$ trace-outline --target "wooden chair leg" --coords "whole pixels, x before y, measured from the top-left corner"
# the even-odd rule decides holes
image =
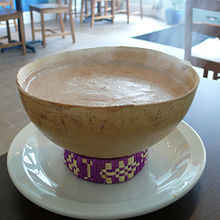
[[[15,31],[18,32],[18,28],[17,24],[16,19],[14,19],[14,23]]]
[[[61,12],[59,18],[60,16],[60,22],[61,32],[63,33],[62,38],[65,38],[64,25],[63,16]],[[65,12],[65,14],[66,14],[66,13]]]
[[[98,6],[98,13],[100,17],[101,15],[101,9],[102,11],[101,3],[103,2],[97,2]]]
[[[95,0],[91,0],[91,26],[94,27],[94,23],[95,13],[95,5],[96,1]]]
[[[73,43],[75,43],[76,42],[75,37],[74,23],[73,18],[72,10],[69,10],[69,11],[70,25],[72,37]]]
[[[43,46],[45,49],[46,45],[46,40],[45,29],[44,14],[45,13],[40,13],[41,15],[41,28],[42,36]]]
[[[35,34],[34,23],[33,14],[33,10],[30,8],[31,24],[32,34],[32,39],[34,42],[35,38]]]
[[[81,0],[81,6],[80,19],[80,24],[83,24],[83,12],[84,4],[84,0]]]
[[[8,39],[8,43],[12,42],[11,41],[11,37],[10,28],[9,22],[10,21],[6,20],[7,34]]]
[[[216,80],[218,79],[218,72],[214,72],[213,75],[213,79]]]
[[[130,13],[130,6],[129,2],[130,4],[129,0],[126,0],[126,4],[127,16],[127,22],[129,25]]]
[[[120,5],[119,0],[116,0],[117,8],[118,11],[120,9]]]
[[[68,21],[67,20],[67,15],[68,14],[64,13],[64,22]],[[62,16],[61,14],[60,16]]]
[[[204,69],[203,76],[205,78],[209,77],[208,76],[208,70],[206,69]]]
[[[24,26],[23,19],[23,15],[21,15],[20,18],[20,25],[19,23],[20,29],[20,33],[22,44],[22,51],[25,56],[26,52],[26,48],[25,37]]]
[[[104,3],[104,9],[105,17],[107,15],[107,11],[108,3],[106,0]]]
[[[84,0],[85,2],[85,14],[87,17],[88,13],[88,0]]]
[[[114,24],[115,12],[115,0],[112,0],[112,24]]]
[[[143,7],[142,0],[140,0],[140,11],[141,21],[143,18]]]
[[[14,20],[14,24],[15,30],[17,33],[18,29],[17,23],[15,18]],[[10,5],[11,9],[15,10],[13,9],[15,9],[14,6],[14,1],[10,1]]]
[[[74,4],[75,10],[74,8],[75,12],[75,19],[77,16],[77,4],[76,0],[74,0]]]
[[[64,16],[64,22],[68,21],[67,20],[67,13],[65,11]],[[66,6],[68,3],[68,1],[66,0],[65,1]],[[59,15],[62,16],[62,14]]]

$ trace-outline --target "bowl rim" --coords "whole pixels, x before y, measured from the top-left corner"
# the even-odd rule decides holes
[[[97,109],[112,109],[116,110],[129,107],[134,107],[149,106],[168,103],[179,100],[194,92],[198,87],[200,80],[198,73],[195,70],[189,61],[184,60],[169,54],[163,52],[145,48],[128,46],[103,46],[105,47],[99,46],[101,47],[87,48],[74,50],[63,52],[56,53],[51,55],[45,56],[41,58],[35,60],[23,66],[19,69],[17,74],[16,77],[16,83],[19,91],[29,97],[36,101],[39,101],[44,102],[50,105],[55,105],[59,106],[63,108],[76,108]],[[171,99],[163,101],[159,101],[151,103],[135,104],[125,104],[96,106],[91,105],[69,104],[62,103],[48,100],[48,99],[39,98],[31,94],[24,90],[19,81],[18,77],[21,73],[22,70],[33,64],[38,62],[47,60],[50,58],[60,56],[64,54],[70,54],[79,51],[91,50],[96,49],[102,49],[100,48],[105,49],[115,48],[128,49],[136,49],[143,50],[156,53],[159,55],[159,54],[168,56],[168,57],[172,58],[181,63],[191,70],[191,71],[195,77],[195,82],[192,88],[188,90],[184,93],[183,94]]]

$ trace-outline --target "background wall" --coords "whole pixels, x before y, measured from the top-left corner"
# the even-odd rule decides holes
[[[163,20],[165,19],[165,10],[171,6],[171,4],[170,0],[143,0],[143,14],[146,16],[150,16]],[[220,13],[216,12],[212,12],[203,10],[196,9],[195,11],[194,9],[194,21],[199,22],[207,22],[211,23],[218,24],[220,25]],[[41,3],[56,2],[56,0],[21,0],[24,13],[24,23],[30,23],[29,4],[36,4]],[[140,0],[131,0],[130,3],[130,7],[133,11],[138,10],[139,10],[140,6]],[[183,17],[182,15],[181,23],[184,23],[185,19],[184,13],[185,11],[185,1],[182,6],[182,11]],[[51,14],[46,14],[45,16],[45,20],[55,19],[55,15]],[[36,23],[40,21],[40,17],[38,13],[34,13],[34,17]],[[81,0],[77,0],[77,7],[79,11],[80,9],[80,4]],[[126,0],[121,0],[123,6],[123,1],[125,6],[125,1]]]
[[[22,2],[23,15],[24,21],[25,24],[29,24],[30,22],[30,16],[29,9],[29,5],[32,4],[47,3],[51,1],[49,0],[21,0]],[[50,20],[55,18],[55,15],[53,14],[45,14],[45,20]],[[35,12],[34,13],[34,21],[36,22],[40,22],[40,14]],[[15,3],[15,0],[14,1]]]
[[[165,19],[165,10],[170,7],[171,7],[171,3],[170,0],[143,0],[143,11],[144,15],[149,16],[150,16],[163,20]],[[206,22],[220,25],[220,12],[214,12],[205,10],[195,9],[193,12],[193,18],[195,22]],[[139,0],[131,0],[131,8],[133,8],[135,10],[139,10]],[[181,24],[185,22],[185,6],[186,0],[184,0],[181,10],[182,12]]]
[[[21,0],[22,2],[23,11],[29,11],[29,4],[33,4],[44,3],[48,3],[48,0]]]

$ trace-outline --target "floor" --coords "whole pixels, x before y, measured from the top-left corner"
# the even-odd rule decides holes
[[[44,50],[40,44],[34,45],[36,49],[36,53],[28,52],[24,57],[20,50],[10,50],[0,54],[0,135],[0,155],[5,153],[8,151],[10,144],[17,133],[26,125],[30,122],[21,104],[16,86],[16,74],[22,66],[38,58],[59,52],[79,49],[91,47],[110,46],[133,46],[153,49],[161,51],[178,57],[183,59],[183,50],[158,44],[140,40],[133,39],[132,37],[168,27],[163,21],[159,21],[153,18],[144,17],[142,21],[139,16],[132,16],[130,20],[130,24],[126,24],[126,15],[116,15],[115,24],[113,25],[107,22],[97,22],[92,29],[88,23],[80,25],[78,17],[75,21],[76,44],[72,44],[71,36],[67,36],[64,40],[60,37],[50,38],[47,39],[47,45]],[[26,38],[27,42],[31,40],[31,32],[30,25],[25,25]],[[57,21],[46,22],[46,26],[57,26]],[[0,27],[0,35],[4,34],[4,29]],[[14,31],[13,25],[10,30],[13,30],[13,36],[17,35]],[[68,23],[65,29],[69,29]],[[40,39],[40,33],[36,37]]]

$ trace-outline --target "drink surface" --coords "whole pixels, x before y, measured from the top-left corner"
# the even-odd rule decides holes
[[[83,64],[85,65],[73,66],[64,66],[57,68],[50,68],[32,73],[26,80],[24,86],[25,91],[38,98],[54,102],[65,104],[87,106],[105,107],[109,106],[132,105],[153,103],[166,101],[180,96],[188,90],[183,85],[173,78],[169,77],[169,72],[168,74],[148,69],[139,66],[112,64]]]

